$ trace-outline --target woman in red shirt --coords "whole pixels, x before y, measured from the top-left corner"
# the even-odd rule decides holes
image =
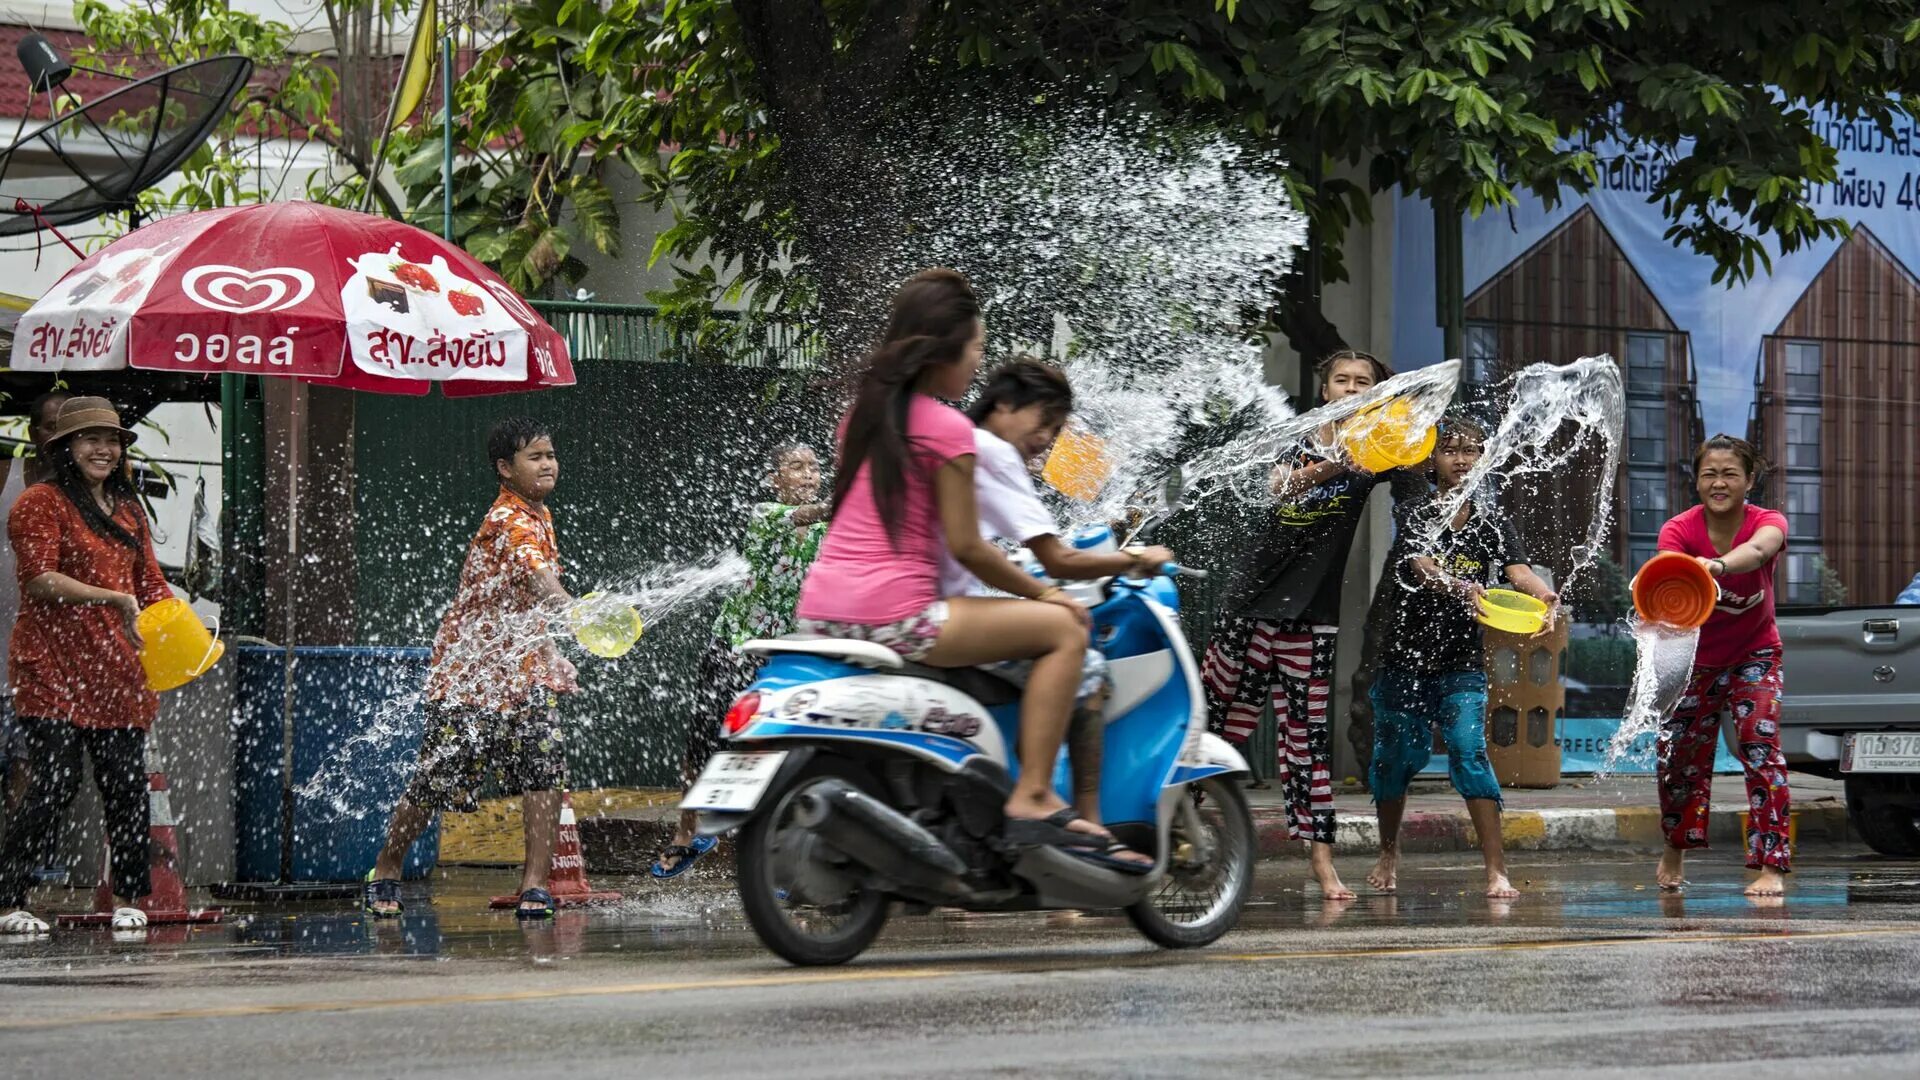
[[[1700,636],[1688,687],[1658,736],[1660,801],[1667,845],[1656,876],[1661,889],[1681,889],[1685,849],[1706,847],[1712,771],[1723,714],[1731,717],[1746,782],[1750,819],[1746,865],[1759,873],[1745,891],[1750,895],[1778,895],[1784,891],[1784,875],[1791,870],[1788,836],[1789,787],[1779,739],[1780,700],[1783,688],[1781,639],[1775,622],[1774,563],[1786,546],[1787,519],[1777,511],[1748,504],[1747,497],[1762,472],[1763,462],[1750,442],[1718,434],[1704,442],[1695,454],[1694,473],[1700,504],[1667,521],[1659,536],[1659,549],[1695,556],[1717,580],[1722,593]]]
[[[16,711],[28,735],[29,792],[0,849],[0,909],[17,909],[0,919],[0,933],[40,933],[47,925],[23,909],[34,869],[51,861],[63,817],[77,789],[82,751],[91,757],[111,847],[115,929],[139,929],[147,918],[133,902],[149,893],[149,821],[145,758],[146,736],[159,707],[140,663],[136,616],[142,608],[172,595],[157,564],[149,527],[122,459],[134,437],[105,398],[75,397],[63,403],[41,449],[53,476],[23,492],[10,514],[8,529],[23,599],[10,647],[9,670]]]

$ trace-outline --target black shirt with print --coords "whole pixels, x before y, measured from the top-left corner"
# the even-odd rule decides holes
[[[1469,500],[1469,518],[1462,526],[1441,528],[1430,546],[1423,542],[1439,509],[1436,494],[1405,501],[1396,507],[1397,534],[1380,587],[1390,593],[1384,602],[1385,618],[1378,631],[1382,666],[1422,674],[1483,670],[1483,635],[1470,604],[1456,592],[1425,583],[1410,561],[1419,556],[1431,557],[1450,577],[1492,587],[1505,585],[1505,567],[1528,562],[1519,533],[1509,518],[1491,505],[1476,506]]]

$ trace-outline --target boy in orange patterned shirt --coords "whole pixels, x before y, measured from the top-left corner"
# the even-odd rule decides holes
[[[456,596],[436,635],[425,695],[426,730],[415,774],[395,812],[385,844],[367,881],[363,907],[377,918],[401,913],[400,878],[406,853],[437,811],[475,808],[474,791],[491,772],[499,777],[509,793],[524,794],[525,857],[518,915],[523,918],[550,918],[555,907],[547,885],[567,767],[556,695],[576,691],[575,668],[558,651],[548,633],[548,621],[573,600],[559,582],[560,564],[551,513],[544,504],[557,483],[558,463],[549,432],[534,420],[510,419],[495,425],[488,437],[488,456],[502,484],[498,495],[470,545]]]

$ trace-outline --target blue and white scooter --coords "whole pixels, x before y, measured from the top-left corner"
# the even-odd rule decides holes
[[[722,725],[728,748],[714,756],[681,805],[701,811],[699,831],[706,836],[737,828],[737,883],[748,919],[767,947],[796,965],[837,964],[859,955],[877,936],[895,899],[924,911],[939,905],[982,911],[1124,908],[1137,929],[1164,947],[1208,945],[1234,926],[1252,883],[1256,840],[1241,784],[1249,766],[1225,741],[1208,733],[1198,670],[1178,622],[1177,565],[1153,577],[1089,583],[1078,593],[1091,607],[1094,643],[1108,658],[1114,687],[1106,706],[1101,802],[1106,825],[1124,844],[1157,860],[1147,875],[1109,870],[1055,848],[1013,845],[1002,839],[1003,811],[1016,771],[1018,688],[979,669],[935,669],[906,662],[886,647],[853,640],[795,637],[748,642],[741,651],[769,657],[752,686],[731,705]],[[1063,755],[1055,783],[1071,798]]]

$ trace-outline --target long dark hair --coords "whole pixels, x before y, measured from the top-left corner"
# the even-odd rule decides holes
[[[95,534],[122,544],[138,554],[142,547],[142,541],[100,510],[89,489],[87,481],[72,453],[72,445],[77,433],[57,440],[43,449],[52,472],[51,482],[66,495]],[[134,516],[144,524],[144,516],[126,465],[124,440],[121,464],[106,477],[103,488],[110,504],[117,510],[123,503],[133,507]]]
[[[832,510],[837,515],[863,463],[868,467],[872,494],[891,538],[896,544],[906,491],[906,472],[909,455],[907,424],[914,384],[927,369],[958,360],[974,335],[980,314],[979,299],[965,276],[951,269],[935,268],[919,272],[901,287],[892,301],[889,321],[882,342],[868,357],[845,428],[832,494]]]

